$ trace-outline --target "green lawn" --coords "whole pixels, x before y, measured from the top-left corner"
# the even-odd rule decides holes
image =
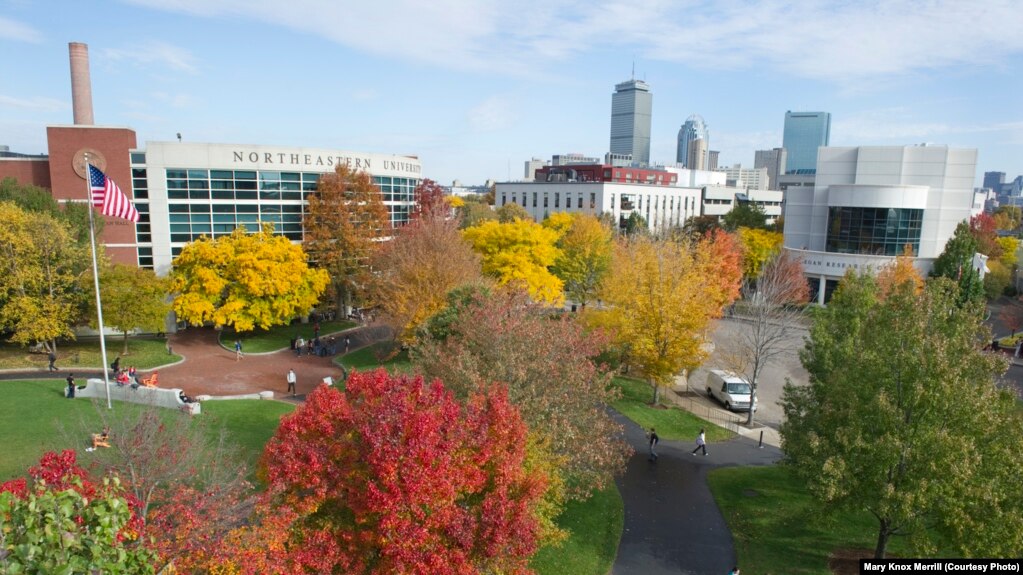
[[[299,336],[308,339],[313,337],[314,329],[314,322],[308,323],[295,323],[284,326],[275,326],[267,330],[256,330],[239,334],[232,329],[226,327],[221,333],[220,338],[221,344],[226,348],[233,350],[233,344],[236,339],[241,339],[244,352],[253,353],[271,352],[289,348],[291,338]],[[337,319],[329,321],[320,321],[320,336],[322,341],[324,336],[342,331],[356,326],[356,323],[348,320]]]
[[[830,574],[828,556],[836,549],[862,549],[871,554],[876,542],[877,522],[868,512],[853,513],[849,512],[829,513],[822,511],[789,470],[781,466],[763,467],[733,467],[713,470],[708,475],[709,485],[733,535],[740,566],[744,572],[766,575]],[[908,556],[902,538],[892,537],[888,549],[892,556]]]
[[[346,355],[340,356],[335,360],[348,370],[369,371],[382,367],[391,372],[402,372],[406,373],[414,371],[406,351],[401,351],[394,357],[382,363],[378,360],[376,354],[386,346],[386,341],[358,349]]]
[[[615,377],[613,382],[621,391],[622,397],[611,406],[644,429],[655,428],[660,439],[675,440],[693,440],[701,428],[705,429],[707,442],[723,441],[733,437],[734,433],[681,409],[661,406],[651,407],[652,389],[646,382],[632,378],[622,377]]]
[[[41,455],[47,451],[74,448],[84,459],[87,438],[83,437],[79,445],[70,445],[64,442],[64,433],[77,429],[81,421],[96,422],[95,428],[100,429],[98,410],[105,410],[105,403],[81,399],[69,400],[63,397],[64,382],[60,380],[27,380],[23,381],[0,381],[5,401],[0,404],[0,437],[4,438],[3,452],[0,458],[0,482],[14,477],[23,476],[28,467],[37,463]],[[293,410],[293,405],[275,401],[206,401],[202,406],[203,414],[197,417],[212,418],[211,432],[218,432],[222,428],[228,431],[228,440],[237,445],[247,462],[254,465],[266,442],[276,429],[280,416]],[[128,410],[141,409],[138,405],[114,401],[114,410]],[[178,412],[166,409],[167,417],[179,416]]]
[[[558,520],[558,525],[571,531],[571,536],[559,546],[541,548],[533,558],[530,566],[541,575],[604,575],[608,573],[615,558],[624,523],[624,510],[622,498],[613,484],[606,489],[595,493],[585,502],[570,502]]]
[[[129,338],[129,353],[122,356],[120,366],[125,367],[132,365],[140,369],[150,369],[178,361],[182,357],[167,354],[165,338],[146,338]],[[83,341],[59,342],[56,365],[61,371],[89,368],[98,369],[103,365],[99,339],[90,339]],[[48,363],[47,354],[29,353],[28,348],[5,341],[0,347],[0,369],[18,369],[33,368],[46,369]],[[113,362],[123,349],[123,340],[118,337],[108,337],[106,341],[108,364]]]

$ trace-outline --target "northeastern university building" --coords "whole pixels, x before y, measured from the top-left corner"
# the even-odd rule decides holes
[[[319,177],[341,164],[369,173],[380,190],[394,227],[406,223],[414,205],[414,191],[421,179],[421,165],[417,157],[312,148],[281,147],[262,145],[167,142],[148,142],[139,147],[133,129],[93,126],[86,45],[74,43],[70,45],[74,126],[47,126],[48,155],[34,156],[0,151],[0,179],[11,177],[24,184],[32,184],[50,189],[57,201],[86,201],[85,157],[114,181],[132,200],[141,215],[139,223],[107,217],[101,241],[112,260],[152,269],[164,276],[184,245],[203,236],[214,237],[230,234],[239,225],[253,230],[260,222],[273,222],[276,233],[297,242],[303,239],[302,224],[308,195],[315,191]]]

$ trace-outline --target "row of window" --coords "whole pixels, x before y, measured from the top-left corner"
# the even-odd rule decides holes
[[[902,254],[905,245],[911,245],[914,255],[918,253],[922,226],[923,210],[918,209],[842,207],[831,207],[829,211],[829,218],[826,248],[828,252],[895,256]]]

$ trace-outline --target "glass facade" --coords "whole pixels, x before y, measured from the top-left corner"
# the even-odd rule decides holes
[[[906,244],[911,245],[914,257],[919,253],[923,209],[836,207],[831,207],[829,211],[828,230],[826,246],[827,252],[892,256],[901,255]]]
[[[273,222],[275,233],[296,242],[303,241],[303,221],[307,197],[316,190],[320,172],[303,172],[169,168],[165,172],[168,203],[171,255],[177,256],[185,244],[205,236],[214,238],[230,234],[242,225],[254,231],[260,222]],[[373,182],[379,187],[393,227],[399,227],[408,223],[414,203],[414,190],[419,183],[419,179],[382,176],[373,176]],[[153,267],[152,242],[148,205],[149,189],[146,167],[133,167],[133,193],[142,218],[136,226],[140,267]]]
[[[818,147],[829,145],[831,115],[827,112],[786,112],[784,125],[783,142],[783,147],[786,151],[786,161],[785,170],[787,174],[799,173],[806,174],[816,174]]]

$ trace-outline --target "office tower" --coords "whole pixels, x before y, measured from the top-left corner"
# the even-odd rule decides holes
[[[776,190],[780,189],[778,176],[785,173],[787,153],[784,148],[775,148],[770,150],[759,150],[755,152],[754,168],[766,168],[769,180],[769,189]]]
[[[616,85],[612,100],[611,128],[610,133],[610,152],[616,154],[628,154],[632,156],[634,163],[649,164],[652,106],[652,94],[647,83],[633,79]]]
[[[687,142],[687,153],[684,164],[684,167],[695,170],[706,170],[706,160],[708,151],[707,148],[707,140],[703,139],[697,139]]]
[[[983,186],[984,188],[988,188],[992,190],[997,194],[1001,192],[1001,188],[1005,181],[1005,172],[988,171],[984,173]]]
[[[719,164],[719,158],[720,152],[718,151],[710,150],[708,153],[708,161],[707,170],[713,171],[717,169]]]
[[[678,136],[676,162],[690,169],[708,169],[709,131],[702,117],[694,114],[687,119],[680,129]],[[691,154],[692,142],[702,139],[702,153],[697,155]],[[695,156],[695,162],[691,157]]]
[[[816,170],[818,147],[829,146],[831,115],[827,112],[795,112],[787,111],[785,117],[783,141],[783,147],[787,151],[786,173],[812,173]]]

